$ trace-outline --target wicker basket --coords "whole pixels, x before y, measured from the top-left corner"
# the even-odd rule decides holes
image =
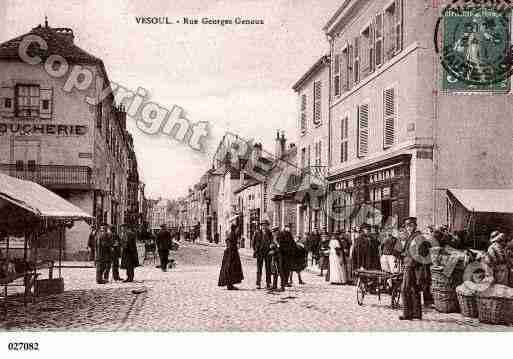
[[[439,290],[432,290],[433,297],[436,310],[442,313],[452,313],[459,312],[459,307],[456,292],[454,289],[449,289],[443,290],[437,289]]]
[[[466,317],[475,318],[479,317],[478,316],[478,308],[477,299],[475,295],[470,295],[457,292],[457,298],[459,306],[461,310],[461,314]]]
[[[477,298],[478,308],[478,315],[479,321],[483,323],[496,324],[502,324],[507,325],[513,323],[513,298],[489,297],[485,297],[481,296]]]
[[[443,271],[443,267],[439,267],[433,266],[435,267],[431,267],[431,280],[432,278],[431,288],[434,290],[438,290],[445,291],[450,289],[454,289],[463,282],[463,270],[456,268],[452,274],[450,278],[446,276]]]

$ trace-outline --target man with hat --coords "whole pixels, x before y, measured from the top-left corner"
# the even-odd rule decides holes
[[[161,229],[158,234],[156,242],[160,260],[160,267],[163,272],[166,272],[168,264],[169,259],[169,252],[171,245],[171,235],[167,228],[166,224],[162,224]]]
[[[430,263],[429,254],[428,240],[424,238],[421,232],[417,230],[417,219],[414,217],[409,217],[405,219],[404,224],[406,230],[407,236],[406,242],[402,252],[404,268],[404,272],[403,281],[401,289],[401,295],[403,310],[403,314],[398,318],[402,320],[422,319],[421,297],[420,293],[425,285],[427,280],[426,265]]]
[[[290,273],[292,265],[293,258],[295,254],[296,245],[291,232],[291,223],[285,225],[284,231],[278,234],[279,243],[281,258],[282,258],[281,263],[282,263],[280,277],[281,275],[282,289],[284,286],[289,287],[292,285],[289,282]]]
[[[279,236],[280,234],[278,226],[273,226],[272,231],[272,240],[270,244],[270,249],[268,253],[269,260],[270,266],[270,271],[272,275],[272,286],[271,290],[277,290],[278,277],[282,272],[282,259],[279,246]],[[281,281],[282,281],[281,286],[281,291],[285,291],[285,284],[282,276]]]
[[[364,223],[360,226],[361,234],[357,237],[355,239],[353,247],[352,260],[352,270],[365,269],[371,269],[370,266],[371,262],[370,257],[371,235],[370,236],[371,227],[368,223]]]
[[[265,263],[265,272],[266,288],[269,289],[271,288],[271,257],[268,255],[270,250],[270,246],[272,241],[272,234],[269,228],[269,220],[262,220],[260,228],[256,232],[254,236],[253,242],[254,248],[254,257],[257,261],[257,276],[256,283],[257,289],[261,289],[261,284],[262,270]]]
[[[488,249],[486,257],[486,261],[493,271],[494,278],[496,284],[509,285],[509,276],[508,259],[506,253],[506,238],[505,234],[498,231],[493,231],[490,236],[490,240],[491,244]]]

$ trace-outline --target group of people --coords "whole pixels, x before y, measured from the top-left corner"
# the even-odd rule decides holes
[[[262,289],[262,275],[265,270],[265,276],[266,288],[270,291],[284,291],[286,287],[292,286],[292,274],[296,271],[298,278],[299,284],[304,284],[301,275],[301,271],[305,269],[307,264],[307,253],[302,243],[296,243],[291,233],[291,225],[287,224],[282,231],[277,227],[270,228],[269,221],[263,220],[254,235],[253,241],[254,253],[253,255],[257,263],[256,289]],[[226,248],[223,257],[218,284],[220,286],[227,286],[227,290],[236,290],[235,284],[241,283],[244,278],[239,254],[237,245],[238,241],[238,228],[236,224],[233,224],[226,240]],[[278,279],[280,285],[278,288]]]
[[[129,225],[125,224],[121,225],[119,234],[116,227],[105,224],[100,224],[97,229],[94,225],[89,238],[88,245],[90,252],[90,260],[95,261],[96,271],[96,283],[101,284],[108,283],[111,269],[113,281],[134,282],[135,269],[139,264],[137,248],[137,237],[135,232]],[[119,274],[119,268],[126,270],[126,279],[122,279]]]

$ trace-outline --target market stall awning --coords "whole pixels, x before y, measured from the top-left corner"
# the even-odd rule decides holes
[[[447,192],[453,195],[467,210],[476,212],[489,213],[504,213],[513,214],[513,189],[498,190],[492,189],[493,190],[485,189],[448,189]]]
[[[22,180],[4,174],[0,174],[0,200],[4,200],[14,205],[22,208],[38,216],[46,218],[79,220],[82,219],[91,219],[92,217],[76,206],[56,194],[34,182]]]

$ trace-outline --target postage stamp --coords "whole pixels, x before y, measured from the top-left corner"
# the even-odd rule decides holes
[[[448,6],[444,8],[436,26],[435,45],[443,70],[442,88],[446,90],[467,91],[481,91],[504,92],[509,90],[512,71],[511,24],[511,8],[507,6],[500,6],[496,3],[485,3],[473,4],[469,6]]]

